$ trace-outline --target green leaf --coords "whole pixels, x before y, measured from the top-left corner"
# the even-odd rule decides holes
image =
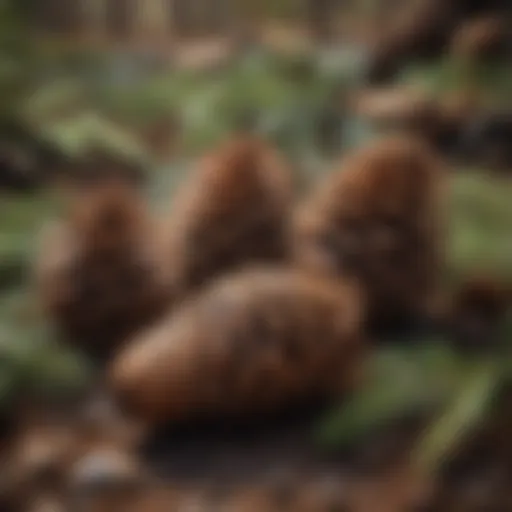
[[[117,152],[123,155],[130,156],[137,160],[142,161],[148,157],[141,146],[132,136],[111,123],[103,117],[93,112],[87,112],[71,120],[56,123],[52,126],[48,128],[46,136],[66,153],[72,155],[81,154],[85,152],[91,147],[100,147]]]
[[[512,274],[512,219],[512,205],[510,198],[512,187],[509,181],[501,179],[482,173],[463,171],[451,178],[448,216],[449,221],[448,258],[448,274],[455,276],[463,276],[475,271],[488,271],[492,274],[510,278]]]
[[[461,362],[445,346],[424,346],[409,350],[401,348],[377,351],[368,363],[368,380],[346,405],[331,413],[320,423],[317,435],[318,442],[328,447],[339,447],[352,444],[359,438],[363,438],[377,429],[387,425],[411,413],[424,412],[443,403],[446,397],[455,389],[462,372]]]
[[[414,457],[414,461],[421,470],[428,472],[434,471],[462,444],[469,434],[475,430],[481,424],[489,410],[497,388],[501,381],[504,373],[500,365],[493,361],[480,364],[475,370],[468,375],[467,383],[462,390],[448,406],[439,419],[432,424],[419,444],[418,450]]]

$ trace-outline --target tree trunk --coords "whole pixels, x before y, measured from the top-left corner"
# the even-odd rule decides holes
[[[331,37],[331,28],[330,17],[333,11],[334,0],[307,0],[307,13],[310,30],[313,38],[317,43],[323,43],[328,41]]]
[[[107,0],[106,7],[105,19],[107,33],[117,38],[128,38],[132,32],[136,7],[137,7],[135,0]]]
[[[193,11],[192,4],[193,0],[172,0],[170,9],[171,13],[172,21],[174,25],[176,34],[179,36],[184,37],[188,36],[192,32],[193,24]]]

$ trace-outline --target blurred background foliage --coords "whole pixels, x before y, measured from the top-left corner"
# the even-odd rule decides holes
[[[2,3],[0,9],[0,117],[7,118],[19,117],[32,125],[40,137],[53,141],[65,154],[76,155],[98,140],[119,152],[127,151],[148,158],[155,207],[172,197],[172,191],[189,169],[191,157],[214,145],[234,128],[248,124],[277,143],[294,161],[304,183],[310,183],[329,168],[330,159],[318,149],[317,132],[324,115],[330,115],[346,149],[364,143],[373,135],[355,119],[345,119],[342,100],[359,82],[364,63],[344,49],[281,55],[257,48],[211,72],[168,67],[149,72],[144,60],[136,55],[120,55],[115,51],[34,42],[26,14],[31,8],[20,1]],[[487,373],[510,379],[512,364],[499,373],[493,365],[480,368],[479,378],[470,378],[475,366],[439,342],[407,349],[402,346],[377,351],[370,361],[368,382],[345,408],[332,413],[319,427],[319,438],[330,446],[349,443],[411,410],[427,407],[440,411],[447,407],[453,416],[442,416],[424,443],[425,449],[437,461],[440,451],[466,423],[473,424],[495,383]],[[77,355],[63,350],[33,304],[30,292],[30,269],[42,221],[58,212],[58,205],[50,190],[41,190],[22,197],[1,192],[0,205],[0,406],[7,406],[15,390],[67,389],[85,382],[88,371]],[[450,198],[448,239],[448,279],[457,282],[474,271],[487,270],[502,278],[512,278],[512,208],[510,180],[478,170],[460,168],[450,174]],[[470,82],[494,101],[508,102],[512,79],[510,66],[462,73],[459,64],[446,59],[433,65],[409,68],[398,78],[399,83],[416,84],[440,96]],[[152,162],[138,136],[144,125],[162,116],[176,117],[180,124],[180,149],[165,162]],[[296,3],[290,2],[253,2],[248,8],[288,18]],[[446,406],[455,400],[461,407]]]

